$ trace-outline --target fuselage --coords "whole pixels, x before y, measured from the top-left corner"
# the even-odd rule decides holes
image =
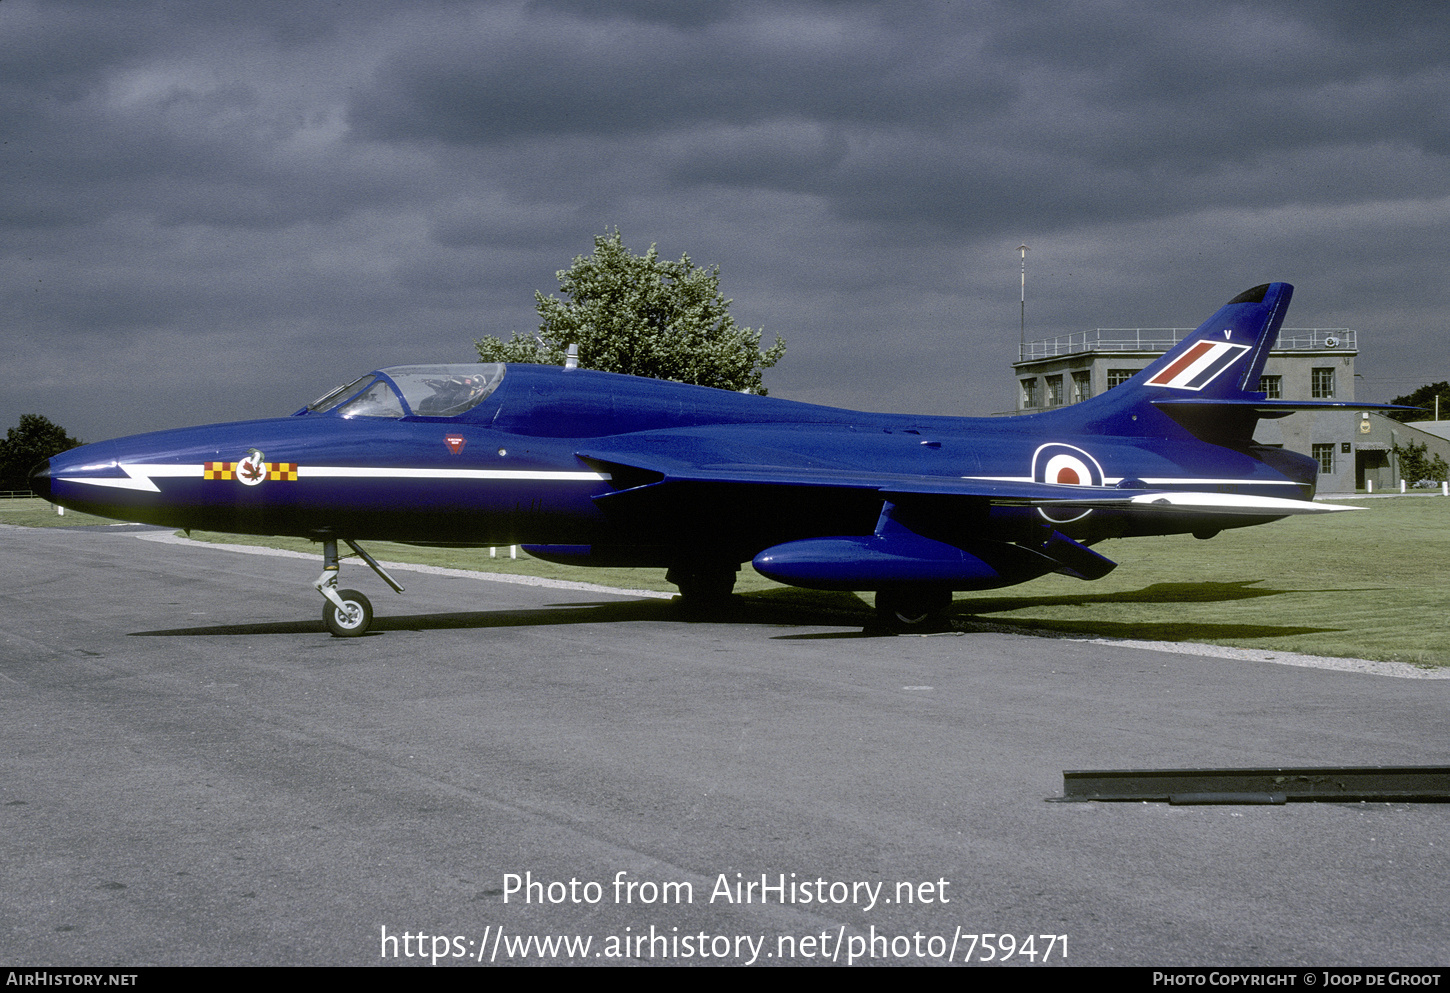
[[[870,534],[882,510],[879,488],[855,480],[920,479],[1053,482],[1095,487],[1129,485],[1308,499],[1313,495],[1313,461],[1272,449],[1205,443],[1164,413],[1104,395],[1088,406],[1011,418],[919,417],[862,412],[592,371],[518,365],[498,368],[487,394],[457,414],[421,413],[431,398],[409,400],[385,370],[355,383],[357,397],[285,417],[172,430],[92,444],[55,456],[34,481],[39,492],[57,504],[100,515],[179,528],[243,533],[467,544],[525,543],[654,549],[642,558],[667,562],[677,547],[718,541],[722,554],[739,562],[780,541],[826,535]],[[1002,528],[1005,535],[1046,522],[1078,540],[1242,526],[1262,519],[1149,523],[1111,510],[1061,511],[984,504],[974,512],[957,511],[965,528]],[[717,467],[721,480],[691,488],[689,478],[656,500],[632,499],[626,512],[612,511],[607,497],[648,487],[687,463],[698,475]],[[790,467],[786,477],[762,488],[773,467]]]

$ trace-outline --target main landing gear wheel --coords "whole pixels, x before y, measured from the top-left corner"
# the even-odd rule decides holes
[[[717,566],[694,565],[673,567],[667,572],[666,581],[676,585],[680,592],[681,606],[687,617],[699,617],[715,613],[728,608],[731,604],[738,566],[731,565]]]
[[[911,632],[928,630],[941,625],[952,602],[951,590],[938,590],[898,589],[878,591],[875,598],[875,607],[878,622],[887,629],[896,632]]]
[[[329,601],[324,604],[323,621],[334,637],[357,637],[363,635],[371,624],[373,614],[372,605],[365,595],[355,590],[346,589],[337,592],[343,604],[340,608]]]

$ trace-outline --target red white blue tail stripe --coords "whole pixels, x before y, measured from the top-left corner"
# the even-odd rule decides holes
[[[1250,346],[1226,341],[1200,340],[1175,361],[1148,380],[1146,385],[1198,391],[1203,389],[1250,350]]]

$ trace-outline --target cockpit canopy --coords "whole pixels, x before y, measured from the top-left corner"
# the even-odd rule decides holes
[[[370,373],[349,384],[337,388],[309,404],[299,414],[329,413],[346,418],[360,417],[399,418],[408,416],[451,417],[464,413],[489,396],[502,381],[505,371],[503,363],[475,363],[397,366]]]

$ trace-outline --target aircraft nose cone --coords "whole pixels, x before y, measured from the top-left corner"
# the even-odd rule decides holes
[[[30,489],[42,498],[49,500],[51,488],[50,462],[48,459],[35,467],[30,474],[29,481]]]

